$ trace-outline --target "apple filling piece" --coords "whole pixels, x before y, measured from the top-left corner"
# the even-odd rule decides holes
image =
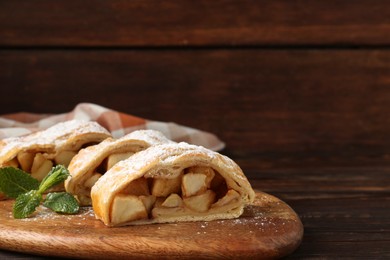
[[[209,167],[194,166],[185,169],[177,176],[173,178],[163,178],[159,176],[145,178],[141,177],[133,181],[122,190],[115,197],[111,209],[111,221],[113,225],[119,225],[138,220],[151,220],[161,218],[175,218],[179,216],[203,215],[219,213],[241,206],[241,197],[239,193],[228,186],[224,178],[216,171]]]
[[[54,156],[43,152],[37,152],[23,151],[16,154],[18,155],[3,166],[10,166],[21,169],[26,172],[30,173],[32,177],[33,177],[40,181],[48,174],[54,165],[62,164],[67,167],[72,159],[77,153],[73,151],[62,151]]]
[[[82,205],[88,205],[91,203],[90,194],[91,189],[96,182],[97,182],[100,177],[117,163],[128,158],[134,154],[134,152],[125,152],[123,153],[115,153],[110,155],[101,162],[97,168],[93,170],[88,174],[89,176],[84,181],[84,189],[79,195],[78,193],[78,198]]]

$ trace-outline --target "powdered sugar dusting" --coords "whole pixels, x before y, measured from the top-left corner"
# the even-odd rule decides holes
[[[173,143],[173,141],[172,141],[165,136],[160,132],[155,130],[139,130],[132,132],[118,139],[118,143],[119,142],[123,140],[140,140],[144,141],[150,145],[148,146],[155,145],[165,143]]]
[[[23,142],[39,144],[55,144],[56,146],[60,146],[67,142],[70,136],[74,136],[79,135],[85,133],[104,133],[110,135],[108,131],[97,123],[96,122],[80,120],[69,120],[71,121],[62,122],[55,125],[45,130],[28,135],[22,138]]]
[[[13,151],[19,151],[27,149],[30,147],[39,147],[42,149],[53,151],[56,149],[58,149],[69,141],[71,137],[87,133],[98,133],[103,135],[107,137],[112,135],[104,128],[97,123],[92,121],[76,120],[71,120],[65,122],[59,123],[45,130],[39,131],[25,136],[17,137],[12,137],[2,140],[3,147],[0,152],[0,158],[2,158]],[[9,160],[13,158],[3,158]]]
[[[92,207],[81,207],[78,213],[73,215],[69,215],[56,213],[49,209],[43,206],[39,206],[36,211],[32,216],[28,218],[20,219],[20,221],[27,222],[32,222],[36,223],[45,224],[49,221],[55,225],[65,225],[71,221],[72,225],[85,225],[87,220],[95,219],[94,212]]]

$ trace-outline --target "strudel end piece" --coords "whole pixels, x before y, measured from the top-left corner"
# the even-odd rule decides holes
[[[111,136],[107,130],[95,122],[80,120],[72,120],[59,123],[47,129],[23,136],[19,137],[12,137],[4,139],[0,141],[0,167],[12,166],[23,170],[31,174],[31,176],[41,181],[46,176],[53,166],[60,164],[67,166],[71,160],[80,149],[89,145],[98,143]],[[4,194],[0,194],[0,198],[4,198]]]
[[[170,143],[151,147],[138,153],[131,157],[118,163],[102,176],[92,188],[91,194],[93,207],[96,217],[109,226],[190,221],[204,221],[237,218],[242,214],[245,206],[253,202],[255,194],[242,170],[234,161],[225,156],[202,147],[183,143]]]

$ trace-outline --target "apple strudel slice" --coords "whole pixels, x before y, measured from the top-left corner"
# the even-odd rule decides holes
[[[4,139],[0,141],[0,167],[12,166],[23,170],[31,174],[31,176],[40,181],[46,176],[53,166],[60,164],[67,166],[80,149],[86,146],[98,143],[111,136],[107,130],[96,122],[80,120],[71,120],[60,123],[41,131],[19,137],[12,137]],[[5,198],[1,193],[0,198]]]
[[[72,160],[68,168],[71,175],[72,176],[65,181],[65,187],[66,191],[72,193],[76,198],[81,206],[90,206],[91,204],[90,192],[92,187],[99,178],[108,170],[120,161],[126,159],[136,153],[146,149],[151,146],[164,143],[173,142],[165,137],[161,132],[153,130],[139,130],[130,133],[118,139],[109,138],[98,144],[81,150]]]
[[[202,147],[185,143],[171,143],[151,147],[129,158],[118,163],[96,182],[91,191],[92,204],[96,217],[109,226],[116,226],[142,224],[190,221],[205,221],[236,218],[242,214],[245,206],[253,202],[255,194],[248,180],[238,165],[228,157]]]

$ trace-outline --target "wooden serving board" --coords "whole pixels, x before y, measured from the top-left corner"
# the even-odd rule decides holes
[[[288,205],[277,198],[265,193],[257,192],[254,204],[246,208],[244,213],[240,218],[231,220],[220,220],[208,222],[192,222],[173,224],[158,224],[109,228],[95,218],[92,208],[83,208],[78,215],[62,215],[53,213],[40,205],[36,214],[28,219],[17,220],[12,217],[12,206],[15,201],[0,201],[0,248],[8,250],[40,255],[85,258],[126,258],[143,259],[147,258],[170,259],[178,258],[182,259],[247,258],[278,258],[289,254],[297,248],[301,241],[303,234],[303,226],[298,216]]]

